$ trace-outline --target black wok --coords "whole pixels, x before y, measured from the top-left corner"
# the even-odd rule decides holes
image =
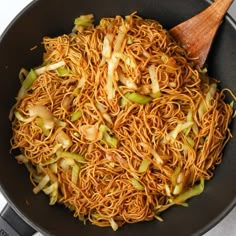
[[[102,0],[98,1],[92,0],[36,0],[20,13],[4,33],[0,41],[0,75],[2,88],[0,94],[1,108],[0,115],[0,178],[1,190],[7,199],[11,207],[29,224],[38,231],[45,235],[84,235],[100,235],[104,236],[113,235],[119,236],[128,235],[142,236],[147,235],[169,235],[182,236],[203,234],[223,218],[236,205],[236,152],[235,137],[230,141],[224,151],[223,163],[216,168],[214,178],[206,184],[205,192],[189,201],[190,206],[186,208],[177,206],[170,209],[162,215],[165,221],[161,223],[156,221],[127,225],[115,232],[108,228],[101,228],[89,224],[85,226],[77,219],[73,218],[71,213],[62,206],[56,206],[52,207],[48,205],[48,198],[42,194],[35,196],[32,192],[32,186],[30,182],[28,173],[24,167],[17,164],[13,157],[9,154],[11,133],[11,125],[8,118],[9,111],[15,101],[15,97],[20,86],[18,79],[18,72],[22,67],[31,68],[41,63],[43,50],[40,43],[44,35],[53,36],[70,32],[73,26],[73,19],[80,14],[94,13],[97,21],[103,16],[125,15],[135,11],[143,17],[156,19],[168,29],[194,15],[210,4],[204,0]],[[207,63],[209,70],[209,75],[222,81],[220,86],[230,88],[236,93],[236,24],[231,17],[227,16],[220,27],[213,44]],[[236,134],[235,122],[231,123],[232,134]],[[31,52],[29,49],[36,45],[39,47]],[[7,235],[0,227],[1,235]],[[21,234],[28,235],[27,231]],[[14,223],[16,228],[19,223]]]

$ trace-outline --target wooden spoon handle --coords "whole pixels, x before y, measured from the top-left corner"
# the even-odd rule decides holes
[[[182,46],[186,49],[191,57],[196,58],[196,62],[201,68],[205,62],[215,34],[220,24],[223,17],[230,6],[234,0],[217,0],[211,5],[203,11],[186,21],[176,26],[170,30],[171,35],[176,39],[174,40],[181,42]]]

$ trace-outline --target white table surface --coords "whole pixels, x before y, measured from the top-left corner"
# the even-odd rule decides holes
[[[33,0],[0,0],[0,35],[15,16],[28,4]],[[206,236],[235,236],[236,234],[236,206],[223,220],[212,229],[205,234],[203,235]],[[236,1],[234,1],[234,2],[230,9],[229,8],[229,12],[236,20]],[[0,192],[0,212],[6,203],[6,201]],[[38,232],[37,236],[43,236],[39,233]]]

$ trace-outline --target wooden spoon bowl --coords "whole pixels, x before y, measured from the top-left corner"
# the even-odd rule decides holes
[[[226,12],[234,0],[217,0],[211,5],[203,11],[188,20],[181,23],[170,30],[171,35],[173,36],[175,40],[181,43],[183,47],[187,50],[190,56],[191,57],[196,59],[196,65],[201,68],[204,64],[208,55],[212,42],[219,26]]]

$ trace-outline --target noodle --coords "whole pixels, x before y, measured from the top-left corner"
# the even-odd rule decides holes
[[[95,28],[91,23],[92,15],[81,16],[72,33],[54,38],[44,37],[43,42],[45,53],[42,67],[33,69],[37,77],[27,89],[22,88],[23,96],[18,95],[18,100],[15,107],[15,117],[12,123],[13,130],[12,149],[21,151],[15,158],[28,167],[35,192],[42,191],[50,196],[50,204],[62,203],[74,212],[74,216],[85,222],[88,220],[99,226],[111,226],[115,230],[124,224],[150,220],[154,218],[160,219],[159,214],[174,204],[186,204],[187,199],[203,192],[203,180],[208,180],[212,177],[215,166],[222,162],[222,150],[232,135],[228,127],[233,115],[232,105],[224,103],[224,93],[217,90],[215,80],[208,77],[205,72],[194,67],[194,62],[159,23],[153,20],[143,19],[133,14],[127,17],[103,18]]]

